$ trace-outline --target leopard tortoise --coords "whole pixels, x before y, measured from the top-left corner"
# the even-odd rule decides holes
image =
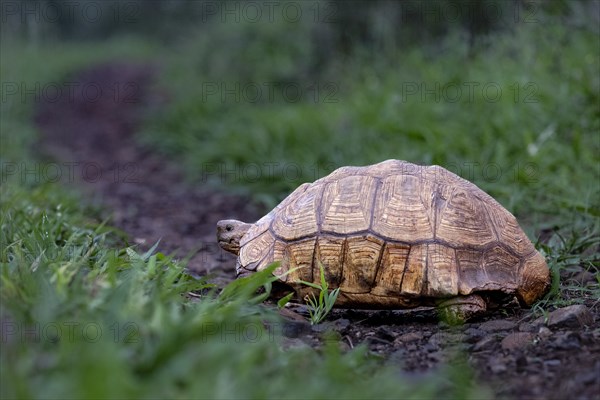
[[[238,277],[263,269],[275,261],[281,261],[275,273],[286,286],[295,291],[299,300],[315,290],[299,281],[320,283],[320,265],[324,266],[325,276],[331,288],[340,288],[336,306],[350,308],[382,309],[411,308],[418,306],[438,306],[466,319],[506,300],[516,298],[523,305],[528,306],[545,293],[550,281],[549,270],[545,260],[522,230],[514,216],[491,197],[472,183],[439,166],[421,166],[399,160],[388,160],[371,166],[359,167],[343,167],[312,183],[302,184],[269,213],[252,225],[231,219],[219,221],[217,225],[217,239],[222,248],[237,255],[236,270]]]

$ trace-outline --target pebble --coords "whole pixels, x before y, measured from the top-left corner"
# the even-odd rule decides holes
[[[473,351],[477,352],[487,350],[493,348],[497,341],[495,336],[491,335],[484,337],[476,343],[473,347]]]
[[[375,332],[376,336],[389,342],[392,342],[395,338],[395,332],[389,328],[384,326],[381,326],[377,328]]]
[[[300,349],[309,348],[310,346],[301,340],[300,339],[292,338],[288,338],[284,337],[282,341],[281,346],[283,350],[294,349]]]
[[[342,318],[334,321],[333,322],[333,323],[337,330],[341,331],[348,327],[350,325],[350,321],[348,319]]]
[[[548,360],[544,361],[544,365],[549,366],[559,366],[561,363],[561,361],[557,359],[550,359],[552,360]]]
[[[429,343],[422,347],[422,349],[430,353],[434,352],[434,351],[438,350],[439,347],[431,343]]]
[[[595,320],[592,315],[585,305],[579,304],[561,308],[551,312],[548,317],[548,327],[573,328],[579,328],[585,326],[591,326]]]
[[[457,334],[442,332],[438,332],[430,337],[429,342],[435,346],[440,346],[446,344],[461,343],[465,338],[465,334]]]
[[[552,331],[549,328],[542,326],[539,330],[537,334],[538,337],[542,339],[546,339],[552,335]]]
[[[443,360],[444,356],[443,356],[442,352],[438,351],[436,352],[431,352],[427,355],[427,359],[428,359],[437,363],[438,362],[442,360]]]
[[[479,327],[479,329],[488,332],[493,332],[507,330],[511,330],[516,327],[516,323],[511,321],[505,320],[492,320],[482,323]]]
[[[423,335],[418,332],[409,332],[398,337],[397,340],[406,343],[417,341],[421,339]]]
[[[493,373],[499,373],[503,372],[507,370],[507,368],[505,364],[500,362],[494,362],[494,363],[490,365],[490,368]]]
[[[596,282],[596,275],[588,271],[584,270],[582,270],[582,271],[578,273],[571,278],[575,281],[580,285],[584,286],[589,283],[593,283]]]
[[[527,357],[523,354],[521,354],[516,358],[515,363],[515,365],[518,372],[524,372],[526,369],[528,365],[528,361]]]
[[[466,341],[469,343],[474,343],[486,335],[486,332],[482,330],[475,328],[469,328],[464,331],[464,334],[467,335]]]
[[[405,360],[406,352],[404,349],[399,349],[390,354],[388,360],[393,363],[402,365],[403,364]]]
[[[325,323],[321,323],[314,325],[311,326],[311,330],[314,332],[319,333],[324,333],[329,331],[332,330],[332,324],[328,322],[323,322]]]
[[[573,350],[580,349],[581,345],[580,344],[580,336],[575,332],[568,331],[559,333],[554,335],[554,344],[556,348],[560,349],[569,350]]]
[[[532,333],[526,332],[516,332],[510,334],[504,338],[501,342],[501,347],[505,350],[513,350],[525,347],[530,344],[531,344],[534,336]]]
[[[535,328],[538,326],[540,326],[533,323],[524,322],[519,325],[518,330],[522,332],[534,332],[538,329]],[[540,324],[543,323],[542,321]]]
[[[308,322],[292,321],[284,320],[282,327],[282,334],[287,337],[292,338],[296,338],[302,335],[312,331],[311,326]]]

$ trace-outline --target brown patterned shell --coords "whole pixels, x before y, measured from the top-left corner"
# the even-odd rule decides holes
[[[488,195],[473,184],[438,166],[423,167],[402,161],[390,160],[364,167],[344,167],[313,183],[301,185],[267,215],[255,223],[242,239],[237,268],[238,274],[261,270],[274,261],[281,261],[277,274],[289,272],[281,279],[297,290],[301,296],[311,290],[299,280],[319,283],[319,262],[324,265],[329,285],[341,288],[336,305],[357,307],[398,308],[415,306],[424,303],[423,299],[445,298],[485,291],[497,291],[516,295],[524,304],[530,304],[544,293],[549,281],[549,271],[544,259],[520,228],[514,216]]]

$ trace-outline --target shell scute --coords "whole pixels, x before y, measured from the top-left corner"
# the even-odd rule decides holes
[[[307,187],[302,194],[295,197],[289,196],[285,199],[283,204],[278,208],[274,214],[271,226],[274,233],[281,238],[288,241],[297,239],[301,237],[307,237],[315,234],[318,228],[317,223],[318,210],[323,188],[323,185],[313,185]]]
[[[352,175],[327,184],[322,197],[322,216],[321,231],[326,232],[334,232],[338,234],[349,234],[367,230],[370,226],[371,220],[373,199],[375,195],[375,189],[378,182],[372,176]]]
[[[378,263],[384,242],[380,239],[371,235],[350,237],[346,239],[342,273],[342,280],[340,284],[340,290],[347,293],[369,293],[373,287],[377,271]]]
[[[486,208],[484,203],[464,188],[459,186],[453,192],[440,215],[437,216],[438,224],[436,231],[436,238],[441,240],[455,247],[484,246],[496,240],[496,235],[492,225],[489,220]]]
[[[380,192],[375,201],[375,207],[373,211],[373,221],[372,230],[376,233],[395,240],[406,242],[425,240],[433,238],[433,230],[430,204],[424,203],[421,197],[422,189],[422,182],[418,177],[409,175],[393,175],[384,179],[381,185]]]

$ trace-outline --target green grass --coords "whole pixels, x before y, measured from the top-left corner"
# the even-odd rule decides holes
[[[329,292],[329,285],[325,277],[325,270],[322,264],[320,264],[320,286],[313,283],[304,281],[299,282],[303,284],[318,290],[319,294],[318,299],[313,292],[306,296],[305,300],[307,304],[312,326],[318,324],[324,319],[334,306],[339,292],[339,287]]]
[[[461,361],[430,373],[411,377],[360,347],[342,354],[336,341],[328,341],[320,350],[288,347],[282,334],[283,322],[275,311],[260,305],[254,289],[270,283],[265,273],[236,281],[219,293],[203,280],[194,279],[185,273],[185,264],[154,250],[143,252],[126,244],[127,238],[99,221],[97,210],[87,207],[79,196],[59,183],[49,183],[31,176],[28,180],[3,168],[0,207],[0,319],[2,326],[2,351],[0,355],[0,398],[190,398],[432,398],[444,395],[459,398],[491,397],[488,391],[476,385]],[[25,82],[61,81],[70,71],[103,60],[132,54],[126,45],[111,42],[96,48],[74,44],[57,44],[51,49],[13,46],[2,58],[2,78]],[[30,151],[37,141],[37,134],[31,120],[33,103],[13,99],[2,103],[2,165],[39,162]],[[137,54],[141,59],[152,55],[143,48]]]
[[[600,244],[600,237],[597,232],[573,231],[564,236],[557,230],[546,244],[541,245],[541,250],[544,254],[552,272],[552,283],[548,295],[536,304],[537,310],[553,307],[558,307],[577,303],[592,302],[595,308],[600,304],[600,261],[598,251]],[[595,281],[583,282],[578,277],[584,271],[595,276]],[[560,276],[569,276],[561,281]]]

